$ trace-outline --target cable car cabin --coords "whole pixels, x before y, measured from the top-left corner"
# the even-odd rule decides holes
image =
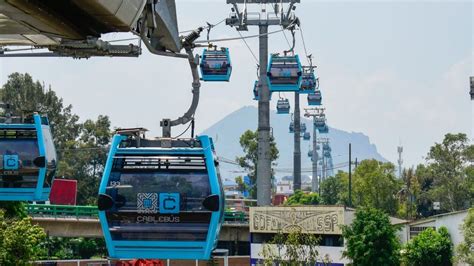
[[[290,122],[289,129],[289,133],[294,133],[294,122]]]
[[[327,123],[324,127],[320,128],[318,128],[319,133],[325,134],[329,133],[329,129],[327,125]]]
[[[131,259],[135,258],[152,259],[192,259],[207,260],[216,246],[220,229],[223,221],[224,205],[224,196],[213,145],[212,139],[207,136],[201,136],[196,139],[166,140],[153,140],[134,138],[122,132],[114,136],[99,190],[99,217],[110,258]]]
[[[308,105],[313,106],[318,106],[322,104],[322,95],[320,90],[317,90],[313,93],[308,94],[307,98],[308,102]]]
[[[300,128],[301,132],[306,132],[307,128],[305,123],[301,123]]]
[[[288,99],[278,99],[277,104],[277,114],[289,114],[290,112],[290,104]]]
[[[8,118],[0,118],[0,201],[47,201],[51,190],[57,164],[57,156],[47,117],[34,114],[26,119],[14,117]]]
[[[258,81],[255,81],[253,91],[254,98],[252,99],[257,101],[261,98],[259,96],[258,85]],[[272,95],[271,90],[270,92],[270,98],[269,98],[271,101]]]
[[[327,143],[323,144],[323,151],[331,151],[331,146],[330,148],[329,144],[325,144]]]
[[[324,151],[323,153],[324,157],[329,158],[331,157],[331,151]]]
[[[311,138],[311,136],[309,132],[304,132],[303,136],[303,140],[310,140]]]
[[[318,117],[315,117],[314,122],[315,127],[319,129],[320,128],[325,128],[323,127],[327,124],[326,123],[325,115],[322,115]]]
[[[212,49],[204,49],[200,65],[201,75],[201,79],[204,81],[229,81],[231,75],[232,69],[228,48],[222,48],[219,50],[216,48]]]
[[[258,81],[255,81],[253,89],[253,93],[254,97],[253,100],[254,100],[258,101],[259,99],[258,83]]]
[[[304,72],[302,75],[302,79],[300,88],[299,93],[302,94],[308,94],[315,93],[317,85],[317,80],[315,76],[314,71],[307,71],[309,72]]]
[[[271,92],[286,91],[294,91],[296,92],[300,90],[300,88],[302,77],[302,67],[298,55],[292,56],[280,56],[277,54],[272,54],[270,58],[267,75],[269,87]]]

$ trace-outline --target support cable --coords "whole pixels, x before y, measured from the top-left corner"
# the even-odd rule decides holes
[[[292,22],[289,26],[284,29],[277,30],[263,34],[258,34],[240,37],[234,37],[218,39],[210,40],[210,42],[221,42],[238,40],[242,39],[257,38],[261,36],[269,35],[273,34],[278,33],[287,29],[291,27],[292,26],[294,26],[295,22]],[[202,41],[195,41],[195,43],[206,43],[209,41],[205,40],[200,40]]]
[[[307,58],[308,62],[308,64],[312,65],[312,63],[309,59],[309,57],[312,55],[308,55],[308,54],[305,42],[303,31],[301,27],[302,26],[299,26],[300,34],[302,41],[303,46],[306,58]]]
[[[241,31],[237,31],[242,40],[245,44],[248,49],[256,62],[258,68],[259,66],[259,62],[257,57],[250,47],[245,38],[243,38],[243,35],[239,32]]]

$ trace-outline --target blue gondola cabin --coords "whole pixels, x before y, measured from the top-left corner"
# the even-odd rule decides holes
[[[302,77],[302,67],[298,55],[292,56],[280,56],[277,54],[272,54],[269,62],[267,75],[269,87],[271,92],[279,92],[292,91],[296,92],[300,90],[300,88]]]
[[[277,114],[289,114],[290,112],[290,104],[288,99],[278,99],[277,104]]]
[[[322,104],[322,95],[320,90],[317,90],[313,93],[309,93],[307,97],[308,105],[313,106],[318,106]]]
[[[174,140],[170,143],[162,140],[138,138],[119,132],[113,139],[99,191],[99,217],[110,258],[123,259],[143,258],[148,259],[178,259],[207,260],[216,246],[220,229],[223,221],[224,205],[224,197],[212,140],[206,136],[201,136],[196,139]]]
[[[299,93],[302,94],[310,94],[315,92],[317,87],[317,80],[315,76],[314,71],[310,70],[312,71],[304,72],[302,75],[302,79]]]
[[[0,118],[0,201],[47,201],[51,190],[57,164],[57,156],[47,117],[34,114],[25,119],[14,117],[4,118]]]
[[[232,71],[232,67],[228,48],[223,48],[219,49],[215,48],[205,49],[202,56],[200,65],[201,75],[201,79],[204,81],[229,81]]]

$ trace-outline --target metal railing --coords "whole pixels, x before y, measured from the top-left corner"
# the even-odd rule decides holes
[[[41,217],[64,218],[98,218],[98,208],[95,206],[82,206],[60,205],[36,204],[27,204],[26,208],[28,215],[35,217]],[[237,222],[244,223],[248,222],[248,213],[243,211],[225,211],[224,216],[224,222]]]
[[[82,206],[60,205],[34,204],[27,204],[26,207],[27,213],[31,216],[42,216],[58,218],[59,217],[65,217],[86,218],[98,218],[98,208],[95,206]]]

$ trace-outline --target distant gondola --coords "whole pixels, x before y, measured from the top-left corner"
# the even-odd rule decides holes
[[[309,132],[304,132],[303,136],[303,140],[310,140],[311,138],[311,136]]]
[[[300,125],[300,131],[302,132],[306,132],[307,128],[305,123],[302,122]]]
[[[279,100],[278,98],[276,109],[277,107],[277,114],[289,114],[290,112],[290,104],[288,99],[286,99],[280,98]]]
[[[324,134],[325,134],[329,133],[329,129],[327,125],[327,123],[324,127],[320,128],[318,128],[318,132]]]
[[[317,90],[313,93],[308,94],[307,98],[308,102],[308,105],[313,106],[318,106],[322,104],[322,95],[320,90]]]
[[[317,80],[316,78],[313,70],[306,70],[302,75],[302,79],[300,88],[299,93],[302,94],[308,94],[315,93],[315,92],[317,88]]]
[[[99,191],[99,217],[110,257],[120,259],[142,258],[147,259],[180,259],[207,260],[216,246],[223,219],[224,207],[224,197],[212,140],[206,136],[201,136],[196,139],[147,139],[139,137],[141,133],[135,134],[133,130],[119,132],[113,139]]]
[[[322,128],[324,128],[326,124],[326,119],[324,114],[320,116],[315,118],[314,121],[314,125],[317,129]]]
[[[204,81],[229,81],[231,76],[232,68],[229,52],[229,48],[225,48],[217,49],[215,46],[214,48],[204,49],[200,65],[201,75],[201,79]]]
[[[253,89],[253,92],[254,98],[252,99],[258,101],[260,98],[259,94],[258,81],[255,81]],[[269,100],[271,100],[272,96],[272,92],[270,90],[270,96]]]
[[[50,129],[48,118],[37,114],[33,114],[23,119],[20,117],[0,117],[0,201],[44,201],[48,200],[57,164],[57,156]]]
[[[253,89],[253,92],[254,98],[252,99],[258,101],[260,97],[259,96],[258,81],[255,81]]]

